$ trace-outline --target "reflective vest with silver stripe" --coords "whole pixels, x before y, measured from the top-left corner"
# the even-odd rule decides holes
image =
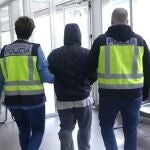
[[[12,44],[11,44],[2,49],[1,53],[0,62],[1,70],[4,77],[4,89],[5,93],[7,96],[18,95],[32,95],[43,94],[44,92],[44,88],[42,83],[41,83],[37,68],[37,48],[34,48],[36,44],[35,45],[30,43],[14,43]]]
[[[113,45],[100,46],[100,51],[98,63],[98,80],[100,88],[109,89],[132,89],[139,88],[143,87],[143,56],[144,50],[143,46],[138,46],[127,44],[111,44]]]

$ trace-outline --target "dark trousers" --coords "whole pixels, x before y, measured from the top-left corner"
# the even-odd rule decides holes
[[[139,112],[140,106],[141,106],[142,96],[137,98],[128,98],[120,95],[115,94],[111,93],[113,94],[100,94],[99,109],[99,118],[100,122],[101,130],[102,135],[106,149],[107,150],[118,150],[113,127],[115,122],[116,116],[119,111],[121,112],[122,118],[123,131],[125,139],[124,146],[124,150],[137,150],[137,128]]]
[[[60,121],[60,126],[61,128],[59,132],[59,137],[61,144],[61,150],[74,150],[74,148],[72,136],[72,132],[75,127],[76,123],[77,120],[79,128],[77,137],[78,147],[79,150],[90,150],[90,145],[91,129],[92,111],[91,105],[89,106],[77,108],[68,109],[62,110],[58,110]]]
[[[23,110],[25,109],[10,109],[10,111],[12,114],[17,124],[19,131],[19,137],[20,145],[22,150],[39,150],[40,145],[42,141],[43,136],[45,127],[45,105],[38,108],[32,109]]]

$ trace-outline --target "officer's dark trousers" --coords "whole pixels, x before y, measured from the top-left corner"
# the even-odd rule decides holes
[[[42,141],[43,136],[45,127],[45,106],[44,106],[37,108],[33,109],[29,109],[25,110],[21,109],[10,109],[11,112],[16,122],[19,129],[19,137],[20,145],[22,150],[39,150],[40,145]]]
[[[59,137],[61,144],[61,150],[74,150],[74,148],[72,136],[72,132],[75,127],[76,123],[77,120],[79,128],[77,138],[78,146],[78,150],[90,150],[90,143],[91,131],[91,127],[92,111],[91,106],[87,106],[85,107],[75,108],[62,110],[58,110],[60,121],[60,126],[61,128],[59,132]]]
[[[117,95],[117,93],[102,93],[104,94],[100,94],[99,109],[99,115],[101,130],[102,135],[106,149],[107,150],[118,150],[113,128],[116,116],[119,111],[121,112],[122,118],[123,131],[125,139],[124,146],[124,150],[137,150],[137,129],[139,110],[141,105],[142,97],[143,96],[136,98],[129,98],[124,95],[121,96],[121,94]]]

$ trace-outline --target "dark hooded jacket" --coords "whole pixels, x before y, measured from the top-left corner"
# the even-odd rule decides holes
[[[141,95],[143,91],[144,100],[145,99],[148,97],[150,84],[150,68],[149,70],[150,64],[150,52],[146,43],[144,39],[140,36],[136,34],[131,30],[130,26],[126,25],[116,25],[109,27],[106,33],[101,35],[97,38],[95,40],[92,46],[91,53],[90,53],[86,69],[86,74],[90,74],[88,73],[95,71],[93,70],[97,70],[98,64],[99,53],[100,53],[99,47],[107,45],[107,37],[114,39],[114,41],[122,43],[121,42],[129,41],[132,38],[136,38],[137,40],[137,46],[142,46],[144,47],[143,64],[144,82],[144,88],[143,88],[124,90],[118,89],[120,90],[103,89],[99,89],[101,93],[114,94],[120,94],[124,93],[125,96],[129,98],[135,98]]]
[[[90,93],[91,89],[91,85],[96,79],[96,74],[89,75],[88,77],[84,78],[83,75],[83,70],[87,59],[89,54],[89,50],[81,47],[81,33],[78,25],[76,24],[67,24],[65,28],[64,37],[64,46],[61,47],[54,50],[50,53],[48,57],[49,67],[50,71],[55,74],[55,78],[54,87],[57,98],[60,101],[77,101],[82,100],[88,97]]]

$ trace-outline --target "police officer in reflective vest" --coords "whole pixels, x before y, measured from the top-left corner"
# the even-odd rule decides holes
[[[94,41],[89,58],[88,62],[87,73],[97,70],[98,74],[99,92],[99,116],[101,131],[105,146],[107,150],[118,150],[113,128],[116,116],[120,110],[122,117],[123,130],[125,139],[124,148],[126,150],[137,150],[137,131],[138,117],[139,111],[143,97],[143,85],[149,88],[150,82],[150,53],[146,43],[144,39],[140,36],[134,33],[128,25],[128,15],[127,11],[123,8],[116,8],[113,12],[111,21],[112,25],[108,29],[106,33],[101,35]],[[146,99],[148,95],[144,95]]]
[[[4,87],[5,97],[5,104],[9,109],[13,116],[17,124],[19,131],[19,135],[20,145],[22,150],[38,150],[42,140],[44,132],[45,126],[45,100],[43,82],[47,82],[52,83],[55,77],[50,73],[49,74],[48,66],[47,62],[45,58],[42,50],[39,44],[32,43],[28,42],[28,38],[29,39],[35,26],[33,20],[30,18],[25,16],[17,19],[15,23],[15,29],[17,36],[18,40],[17,40],[11,44],[4,46],[1,51],[0,58],[0,93]]]

